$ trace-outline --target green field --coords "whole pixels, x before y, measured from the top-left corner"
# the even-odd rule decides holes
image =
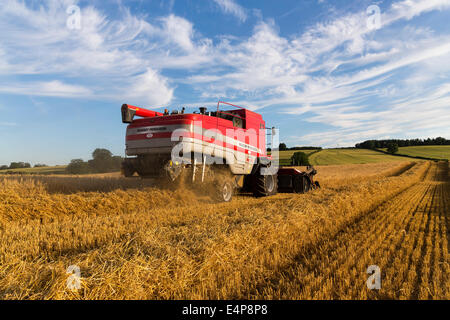
[[[401,161],[411,161],[411,158],[397,156],[393,156],[381,153],[376,151],[365,149],[326,149],[314,154],[309,158],[309,162],[313,165],[329,165],[352,164],[359,164],[380,162]]]
[[[446,159],[450,160],[450,146],[412,146],[408,147],[400,147],[397,154],[413,156],[418,157],[427,157],[437,159]],[[386,149],[382,149],[380,150],[386,151]]]
[[[14,169],[10,169],[0,170],[0,174],[11,173],[9,172],[20,174],[64,174],[65,172],[66,165],[62,165],[58,166],[41,167],[33,168],[28,168]]]
[[[296,152],[303,152],[308,155],[317,150],[287,150],[285,151],[280,151],[279,154],[279,161],[280,165],[290,165],[291,163],[291,159],[292,155]]]

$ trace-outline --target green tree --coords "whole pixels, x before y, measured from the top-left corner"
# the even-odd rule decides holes
[[[66,168],[66,171],[71,174],[83,174],[90,173],[93,171],[92,170],[88,163],[84,161],[81,159],[72,159],[70,163]]]
[[[280,143],[279,146],[279,151],[283,151],[288,150],[288,149],[285,143]]]
[[[439,137],[435,138],[435,144],[438,145],[444,145],[446,143],[446,139],[442,137]]]
[[[372,141],[368,141],[367,146],[368,149],[375,149],[376,146],[375,141],[371,140]]]
[[[394,142],[392,142],[387,145],[387,152],[392,154],[396,154],[394,153],[398,152],[398,144]]]
[[[0,165],[0,170],[4,170],[9,169],[9,166],[7,165],[2,165],[1,167]]]
[[[27,167],[25,166],[27,165],[23,162],[11,162],[11,165],[10,163],[9,169],[19,169]]]
[[[113,156],[109,150],[105,149],[98,148],[92,153],[93,159],[88,161],[89,166],[93,169],[94,172],[102,173],[118,171],[120,170],[122,159],[120,156]]]
[[[112,165],[112,154],[109,150],[100,148],[96,148],[92,154],[93,159],[88,161],[89,164],[94,171],[100,173],[110,172]]]
[[[100,173],[120,171],[121,166],[123,159],[119,156],[113,156],[111,152],[108,149],[96,148],[92,154],[93,159],[86,162],[81,159],[73,159],[66,169],[67,172],[73,174]]]
[[[100,160],[107,160],[111,158],[112,157],[112,153],[108,150],[107,149],[97,148],[97,150],[96,148],[92,154],[92,158],[95,160],[97,159]]]
[[[292,165],[297,166],[306,166],[310,165],[307,154],[303,152],[296,152],[292,155],[291,160]]]

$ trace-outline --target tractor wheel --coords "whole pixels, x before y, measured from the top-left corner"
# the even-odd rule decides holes
[[[253,192],[255,197],[261,197],[273,195],[277,193],[277,186],[278,182],[277,180],[277,176],[276,174],[274,175],[258,175],[254,177]]]
[[[294,185],[294,192],[297,193],[305,193],[309,191],[311,187],[309,179],[305,176],[298,175],[293,178],[294,180],[293,187]]]
[[[227,202],[231,201],[233,195],[234,189],[233,183],[231,180],[227,179],[226,180],[218,181],[216,189],[216,199],[219,201],[223,202]]]

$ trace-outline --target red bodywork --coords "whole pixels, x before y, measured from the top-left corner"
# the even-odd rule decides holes
[[[129,109],[135,111],[135,115],[142,117],[150,117],[163,116],[163,113],[158,112],[141,108],[127,104],[124,105]]]
[[[194,126],[198,130],[192,129],[181,133],[180,136],[194,139],[225,147],[225,148],[257,157],[267,157],[266,146],[265,123],[260,114],[251,111],[232,104],[219,101],[215,115],[210,115],[212,112],[201,113],[171,114],[158,112],[126,104],[122,105],[122,113],[126,109],[134,111],[136,115],[144,118],[132,120],[128,126],[129,133],[126,137],[126,142],[137,141],[137,140],[148,141],[149,137],[147,132],[140,133],[132,130],[138,128],[163,126],[169,128],[173,128]],[[174,130],[166,130],[152,133],[151,139],[171,139]],[[225,104],[239,109],[225,111],[219,110],[220,104]],[[240,127],[236,127],[236,122],[240,123]],[[224,117],[232,118],[232,120],[225,119]]]
[[[266,128],[262,115],[229,103],[219,101],[216,111],[206,112],[206,108],[201,108],[199,113],[184,113],[184,108],[179,114],[177,110],[170,114],[166,111],[162,113],[126,104],[122,105],[122,121],[128,124],[126,138],[126,154],[135,158],[127,158],[124,167],[130,177],[136,170],[140,176],[150,176],[159,175],[163,169],[161,164],[165,162],[172,166],[174,162],[178,165],[177,161],[170,161],[175,146],[194,146],[189,153],[195,154],[202,153],[202,160],[209,156],[217,157],[221,160],[225,159],[233,175],[246,175],[252,177],[249,181],[251,187],[258,185],[258,189],[270,184],[258,175],[256,169],[260,166],[272,165],[272,159],[267,155],[266,146]],[[279,192],[306,192],[310,189],[316,188],[320,185],[314,182],[313,177],[316,173],[315,168],[309,167],[305,172],[292,168],[279,168],[277,177],[274,173]],[[219,110],[221,104],[237,108],[232,110]],[[133,118],[140,115],[141,119]],[[225,151],[220,153],[216,150]]]

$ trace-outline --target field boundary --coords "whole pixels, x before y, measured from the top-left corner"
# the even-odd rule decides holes
[[[435,161],[442,161],[449,162],[449,160],[447,159],[442,159],[426,157],[418,156],[414,156],[403,154],[397,153],[393,154],[376,148],[374,149],[368,149],[366,150],[371,150],[379,152],[385,154],[394,156],[405,157],[416,159],[426,160]]]
[[[385,176],[388,177],[393,177],[402,175],[402,174],[410,169],[416,165],[417,165],[417,162],[412,162],[405,165],[394,172],[393,172]]]
[[[307,154],[307,157],[309,163],[310,157],[310,156],[319,152],[323,150],[324,149],[319,149],[309,154]]]

